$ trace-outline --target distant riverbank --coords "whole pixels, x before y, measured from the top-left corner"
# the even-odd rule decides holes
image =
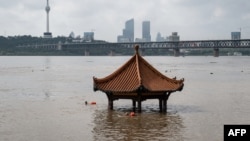
[[[71,43],[75,41],[75,39],[70,37],[58,37],[47,39],[49,38],[37,37],[33,37],[29,35],[25,35],[23,36],[18,36],[6,37],[0,36],[0,56],[84,56],[85,54],[85,50],[80,48],[76,49],[66,49],[58,50],[54,49],[34,48],[29,47],[25,48],[20,48],[17,46],[24,45],[49,44],[67,43]],[[213,49],[197,49],[191,48],[193,49],[180,49],[180,56],[213,56]],[[174,51],[170,49],[146,49],[142,52],[144,56],[172,56],[174,55]],[[250,49],[238,49],[236,48],[232,49],[228,49],[224,48],[226,49],[220,49],[219,51],[219,55],[222,56],[234,55],[235,53],[236,52],[244,56],[249,56],[250,54]],[[91,48],[89,49],[88,50],[89,54],[87,55],[92,56],[107,56],[111,55],[110,50],[103,48]],[[126,56],[134,54],[134,50],[127,49],[123,49],[119,48],[120,49],[114,49],[112,55],[117,56]],[[97,42],[104,42],[106,41],[98,40],[97,40],[90,41],[94,43]]]
[[[83,49],[65,50],[45,49],[25,48],[0,48],[0,56],[85,56],[84,50]],[[220,49],[219,54],[219,56],[240,56],[238,55],[246,56],[250,56],[250,49]],[[196,50],[181,50],[180,55],[181,56],[213,56],[213,50],[211,49],[198,49]],[[144,50],[143,55],[144,56],[174,56],[174,52],[172,50],[160,49],[147,49],[149,50]],[[101,49],[91,49],[90,52],[89,56],[110,56],[110,54],[109,50],[105,49],[99,50]],[[127,50],[129,49],[125,50],[116,50],[113,56],[129,56],[133,54],[133,50]]]

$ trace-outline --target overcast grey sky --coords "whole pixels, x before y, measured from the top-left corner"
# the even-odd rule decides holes
[[[250,38],[250,0],[162,0],[50,0],[50,5],[51,9],[50,14],[50,30],[53,34],[53,36],[68,36],[72,31],[77,35],[83,36],[83,32],[90,31],[95,31],[95,39],[102,39],[107,41],[116,42],[117,36],[122,34],[122,30],[125,25],[125,21],[134,17],[135,23],[135,38],[141,38],[142,21],[147,20],[151,21],[151,37],[154,41],[157,33],[160,32],[163,36],[167,36],[176,31],[180,36],[181,40],[195,40],[218,39],[231,39],[231,31],[242,31],[242,38]],[[42,36],[46,29],[46,11],[45,13],[46,0],[0,0],[0,35],[5,36],[23,35]]]

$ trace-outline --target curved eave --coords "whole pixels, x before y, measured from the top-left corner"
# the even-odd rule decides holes
[[[139,86],[135,89],[127,91],[117,91],[105,89],[102,89],[95,86],[97,85],[94,85],[94,91],[101,91],[105,93],[136,93],[140,92],[147,93],[160,93],[171,92],[182,91],[184,86],[184,83],[183,83],[176,89],[169,89],[155,90],[153,91],[148,89],[143,86]]]
[[[154,93],[165,92],[171,92],[182,91],[184,86],[184,84],[181,84],[178,88],[174,89],[164,89],[152,90],[145,88],[144,91],[152,93],[156,92]]]
[[[93,89],[95,90],[93,91],[100,91],[106,93],[134,93],[138,92],[139,87],[138,87],[134,89],[128,90],[130,91],[124,90],[112,90],[108,89],[98,88],[95,84]]]

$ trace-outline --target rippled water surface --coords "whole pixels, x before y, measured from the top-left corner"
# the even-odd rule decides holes
[[[113,72],[128,60],[130,56],[116,57],[39,57],[0,57],[0,141],[72,141],[127,140],[142,140],[193,141],[197,140],[210,141],[219,141],[223,140],[223,124],[250,124],[250,82],[250,57],[241,56],[221,57],[169,57],[161,56],[153,57],[145,56],[145,59],[164,74],[170,77],[185,78],[185,85],[183,91],[173,93],[168,100],[168,109],[167,114],[159,114],[158,100],[147,100],[142,103],[142,113],[132,117],[125,115],[132,110],[132,100],[119,100],[114,102],[114,111],[107,110],[108,101],[106,95],[101,92],[93,92],[93,76],[99,77],[103,77]],[[85,105],[85,101],[95,101],[97,105]]]

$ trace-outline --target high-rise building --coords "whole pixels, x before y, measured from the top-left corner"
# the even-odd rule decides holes
[[[134,42],[134,19],[131,19],[127,21],[126,20],[125,27],[123,30],[123,35],[119,35],[117,38],[117,42]]]
[[[168,41],[180,41],[180,38],[177,32],[172,32],[172,36],[171,34],[168,38]]]
[[[90,42],[94,40],[94,32],[84,32],[84,38],[83,36],[84,41]]]
[[[143,21],[142,24],[142,40],[143,38],[146,42],[150,42],[151,41],[150,28],[150,21]]]
[[[49,13],[50,11],[49,0],[47,0],[47,7],[46,5],[45,10],[47,14],[46,28],[47,29],[45,33],[44,31],[44,38],[52,38],[52,34],[53,33],[49,32]]]
[[[165,41],[167,40],[163,37],[162,37],[160,32],[157,33],[156,41],[159,42]]]
[[[134,19],[129,19],[131,20],[126,21],[125,25],[125,29],[123,31],[123,35],[128,38],[130,42],[134,42]]]
[[[240,40],[241,38],[241,32],[231,32],[231,39],[234,40]]]

